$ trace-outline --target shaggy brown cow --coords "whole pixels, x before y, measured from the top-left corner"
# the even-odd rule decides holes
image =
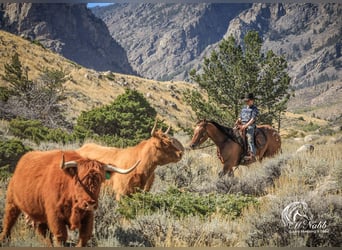
[[[107,185],[111,185],[116,194],[116,200],[119,200],[122,195],[127,195],[136,192],[137,188],[141,189],[145,191],[149,191],[153,183],[155,175],[154,171],[158,165],[163,165],[181,160],[184,150],[184,148],[178,140],[167,135],[170,128],[164,133],[160,130],[156,131],[156,122],[151,132],[151,138],[148,139],[141,142],[136,146],[123,149],[112,147],[104,147],[91,143],[83,145],[80,149],[76,150],[81,155],[90,159],[98,160],[105,163],[119,165],[125,169],[138,159],[141,159],[139,166],[129,174],[122,176],[112,175],[109,181],[105,181]]]
[[[56,151],[43,152],[39,151],[30,152],[24,155],[19,161],[8,186],[4,218],[3,223],[3,230],[0,240],[4,241],[10,238],[11,230],[21,212],[25,213],[37,226],[37,231],[45,237],[47,237],[48,230],[52,233],[49,243],[52,244],[52,234],[60,245],[67,241],[67,225],[71,229],[79,229],[79,239],[78,246],[85,246],[92,233],[94,217],[94,211],[97,207],[101,183],[105,181],[105,172],[117,172],[126,174],[133,170],[139,162],[138,162],[131,168],[126,170],[104,164],[100,162],[83,158],[79,154],[74,151]]]

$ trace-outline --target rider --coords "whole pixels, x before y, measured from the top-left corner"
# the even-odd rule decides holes
[[[258,108],[254,105],[254,97],[253,93],[250,93],[245,96],[244,101],[246,102],[246,106],[243,107],[241,111],[240,117],[238,119],[235,124],[237,125],[241,125],[240,128],[243,133],[246,129],[246,135],[249,148],[250,152],[250,155],[245,157],[244,159],[250,162],[252,162],[256,161],[255,154],[256,156],[256,149],[254,143],[254,134],[256,127],[256,120],[259,113],[259,112]]]

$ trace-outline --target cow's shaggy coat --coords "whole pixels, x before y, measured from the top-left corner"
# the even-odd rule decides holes
[[[85,246],[92,234],[94,217],[94,211],[98,205],[98,200],[101,184],[105,179],[105,173],[108,169],[99,161],[85,159],[74,151],[50,151],[44,152],[38,151],[34,151],[26,154],[20,159],[8,186],[4,217],[3,222],[3,231],[0,239],[3,241],[10,238],[11,230],[21,212],[25,213],[33,222],[40,234],[47,238],[49,230],[51,233],[49,243],[53,244],[52,235],[56,238],[58,245],[63,245],[67,239],[67,226],[71,229],[79,229],[79,239],[78,246]]]
[[[121,165],[119,167],[126,168],[138,160],[136,159],[141,159],[140,163],[134,171],[126,175],[112,175],[109,181],[106,181],[106,184],[111,185],[116,195],[116,199],[119,200],[122,195],[126,195],[134,193],[139,189],[146,191],[149,191],[153,183],[155,175],[154,171],[158,165],[163,165],[181,160],[184,150],[184,148],[180,142],[174,138],[170,137],[165,132],[164,134],[161,130],[155,131],[155,126],[151,133],[153,135],[148,139],[141,142],[136,146],[125,148],[106,147],[90,143],[84,145],[76,151],[84,157],[100,161],[109,164]]]

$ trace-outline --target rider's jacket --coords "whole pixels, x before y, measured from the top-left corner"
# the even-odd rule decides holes
[[[242,124],[246,124],[251,118],[254,118],[256,121],[257,115],[258,117],[259,112],[258,108],[253,104],[252,106],[245,106],[242,110],[240,115]],[[255,125],[255,122],[254,123]]]

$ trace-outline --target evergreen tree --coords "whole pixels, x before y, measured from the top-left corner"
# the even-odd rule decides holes
[[[153,126],[156,114],[155,110],[148,102],[141,93],[135,90],[127,89],[124,94],[118,96],[111,104],[91,110],[86,112],[82,112],[77,121],[76,131],[77,137],[93,137],[94,132],[100,137],[98,139],[114,146],[121,146],[134,145],[142,140],[150,137],[150,133]]]
[[[0,98],[4,103],[0,109],[0,115],[6,117],[19,117],[27,119],[34,119],[42,121],[46,126],[53,127],[67,125],[61,113],[59,102],[65,98],[63,83],[66,81],[65,74],[62,70],[44,69],[39,78],[33,81],[28,78],[28,69],[23,66],[19,58],[18,52],[12,56],[10,63],[4,63],[5,74],[0,77],[8,83],[8,87],[3,87],[2,90],[4,94],[0,95]]]
[[[18,53],[15,53],[12,57],[10,63],[5,63],[4,66],[5,74],[1,75],[2,79],[9,83],[10,88],[9,88],[14,95],[16,95],[20,96],[24,95],[24,97],[30,101],[30,96],[27,94],[32,90],[33,86],[33,82],[29,80],[28,75],[28,69],[23,67],[19,59],[19,57]]]
[[[261,52],[262,41],[257,32],[249,31],[244,38],[244,47],[238,45],[235,39],[231,36],[223,40],[219,45],[218,51],[213,51],[209,58],[204,58],[202,67],[197,73],[194,69],[190,73],[191,79],[199,85],[199,88],[205,92],[208,98],[206,100],[199,91],[186,91],[184,94],[185,100],[192,108],[195,112],[198,119],[206,118],[215,120],[223,124],[232,125],[239,115],[243,103],[240,98],[247,93],[253,93],[257,97],[256,102],[260,111],[259,123],[265,123],[272,124],[273,120],[279,118],[281,112],[285,111],[287,103],[291,95],[290,78],[287,73],[287,64],[285,59],[281,56],[275,55],[272,51],[268,51],[266,55]]]

